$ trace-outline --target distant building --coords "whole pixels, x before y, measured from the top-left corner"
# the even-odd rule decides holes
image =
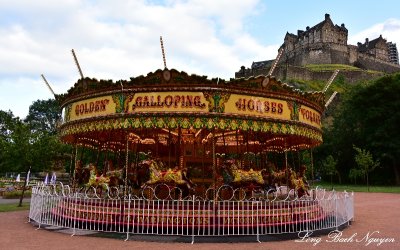
[[[399,65],[399,59],[397,47],[395,43],[389,42],[387,44],[389,52],[388,57],[389,57],[389,61],[395,64]]]
[[[286,33],[283,44],[284,52],[279,62],[280,65],[303,66],[310,64],[342,64],[355,66],[363,69],[379,71],[389,73],[400,71],[398,64],[398,56],[396,44],[389,43],[381,36],[371,41],[367,38],[364,43],[358,43],[357,46],[347,44],[348,38],[348,31],[344,24],[338,25],[333,23],[329,14],[325,14],[325,20],[312,27],[307,26],[305,30],[298,30],[296,34]],[[253,62],[251,69],[242,66],[239,72],[235,72],[235,77],[247,77],[252,75],[267,74],[271,65],[270,61]]]

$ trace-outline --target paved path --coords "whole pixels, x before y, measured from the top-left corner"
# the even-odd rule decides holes
[[[271,249],[308,249],[396,249],[400,249],[400,194],[366,193],[355,193],[355,220],[352,225],[344,229],[341,236],[336,238],[325,236],[312,237],[307,240],[314,242],[297,242],[293,239],[276,241],[268,241],[260,243],[255,242],[237,243],[196,243],[193,245],[186,243],[166,242],[146,242],[139,240],[135,236],[126,242],[121,239],[102,238],[89,236],[76,236],[72,237],[68,234],[44,229],[34,230],[38,228],[27,222],[28,211],[17,212],[0,213],[0,249],[14,250],[15,249],[51,249],[56,250],[61,249],[94,249],[98,250],[107,249],[135,249],[152,250],[161,249],[165,250],[196,249],[218,250],[227,249],[233,250],[254,249],[266,250]],[[371,239],[384,240],[394,240],[394,242],[380,244],[375,242],[368,244],[367,238]],[[348,242],[331,242],[340,240]],[[163,237],[157,237],[158,241]]]
[[[5,199],[1,197],[0,198],[0,204],[19,204],[20,199],[19,198],[17,199]],[[23,201],[23,203],[30,202],[30,198],[24,198]]]

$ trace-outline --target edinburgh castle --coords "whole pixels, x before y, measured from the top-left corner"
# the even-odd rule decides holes
[[[277,77],[283,79],[324,80],[328,79],[332,72],[331,71],[325,72],[321,71],[317,72],[308,70],[306,65],[325,64],[339,64],[353,66],[358,70],[348,70],[340,72],[348,81],[353,82],[362,79],[366,79],[370,78],[372,73],[380,75],[387,73],[399,72],[400,70],[398,55],[396,44],[387,41],[381,36],[373,40],[365,39],[365,42],[354,45],[347,44],[348,36],[348,31],[344,24],[339,25],[335,25],[332,21],[329,14],[325,14],[325,20],[312,27],[308,27],[304,30],[298,30],[296,34],[286,33],[283,44],[280,49],[284,50],[277,67],[273,74]],[[240,71],[235,73],[236,78],[243,77],[247,77],[267,74],[274,60],[267,60],[269,61],[253,62],[250,68],[241,67]]]

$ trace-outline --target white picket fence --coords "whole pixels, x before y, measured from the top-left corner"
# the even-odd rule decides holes
[[[128,240],[130,235],[141,234],[192,236],[193,241],[196,236],[219,236],[254,235],[258,238],[263,235],[306,232],[327,229],[337,229],[343,225],[347,225],[354,217],[354,193],[327,191],[323,189],[316,189],[310,190],[310,194],[299,198],[293,190],[280,189],[259,194],[256,198],[244,199],[235,199],[234,195],[228,200],[221,200],[221,190],[207,190],[215,195],[210,199],[193,196],[182,198],[173,199],[172,191],[177,190],[169,190],[169,196],[163,199],[139,197],[129,194],[121,196],[118,189],[108,190],[99,195],[94,190],[84,193],[72,192],[69,186],[59,185],[38,185],[33,187],[30,206],[29,219],[40,227],[45,227],[49,226],[73,229],[74,234],[77,229],[104,232],[110,232],[125,233]]]

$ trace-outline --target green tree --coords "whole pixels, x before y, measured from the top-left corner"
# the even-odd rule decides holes
[[[324,139],[326,143],[323,147],[325,156],[329,152],[335,152],[338,160],[337,167],[338,171],[344,176],[349,176],[349,171],[351,167],[356,165],[354,154],[353,145],[357,145],[361,148],[374,152],[374,154],[381,164],[382,168],[376,169],[375,175],[371,176],[371,181],[384,184],[393,183],[400,185],[400,132],[397,125],[400,124],[400,95],[400,74],[393,74],[378,79],[366,84],[357,85],[351,88],[344,94],[340,96],[341,103],[336,111],[332,125],[325,132]]]
[[[32,131],[38,131],[53,135],[57,134],[57,123],[61,118],[61,111],[60,107],[58,103],[55,99],[50,99],[46,100],[38,100],[32,103],[32,104],[29,108],[29,112],[25,120],[30,126]]]
[[[374,160],[372,154],[368,151],[364,149],[361,149],[355,146],[353,146],[354,150],[356,150],[357,154],[355,156],[355,160],[358,166],[360,173],[364,175],[366,178],[367,185],[368,191],[369,193],[369,173],[373,171],[374,169],[380,165],[380,163],[378,160]]]
[[[30,107],[28,116],[23,120],[13,116],[12,112],[0,111],[0,172],[23,172],[27,170],[29,166],[32,166],[32,171],[36,171],[50,170],[55,161],[69,158],[64,153],[72,153],[70,147],[61,143],[57,135],[57,121],[61,118],[60,110],[57,101],[49,99],[45,101],[39,100],[34,102]]]
[[[338,175],[338,171],[336,167],[337,163],[337,162],[332,155],[329,155],[323,162],[323,169],[322,169],[325,174],[330,176],[331,186],[332,189],[333,187],[333,177],[334,175]]]
[[[4,111],[0,111],[0,168],[0,172],[21,172],[26,170],[32,162],[32,153],[33,147],[32,143],[34,140],[35,134],[30,131],[29,127],[21,120],[13,115],[11,111],[6,112]]]
[[[14,116],[11,111],[8,111],[8,112],[0,110],[0,138],[4,140],[6,140],[8,137],[13,127],[14,121]]]
[[[11,167],[10,169],[9,158],[9,148],[12,142],[11,139],[11,134],[14,128],[15,119],[11,111],[8,111],[8,112],[0,110],[0,172],[3,172],[12,171]]]
[[[356,184],[356,179],[359,177],[363,176],[363,174],[361,170],[357,168],[351,168],[349,172],[349,177],[350,179],[354,179],[354,184]]]
[[[36,134],[31,132],[28,125],[26,124],[18,118],[14,120],[13,126],[8,138],[9,140],[6,146],[5,164],[7,165],[7,169],[11,171],[20,172],[25,172],[28,168],[34,162],[33,151],[35,151],[33,141],[35,141]]]
[[[32,103],[29,109],[29,113],[24,121],[29,126],[32,133],[37,136],[32,140],[34,147],[32,154],[35,159],[32,168],[37,171],[49,170],[60,160],[70,158],[64,155],[71,152],[70,147],[60,142],[59,138],[57,135],[57,124],[61,118],[61,110],[57,101],[53,99],[47,100],[38,100]]]

